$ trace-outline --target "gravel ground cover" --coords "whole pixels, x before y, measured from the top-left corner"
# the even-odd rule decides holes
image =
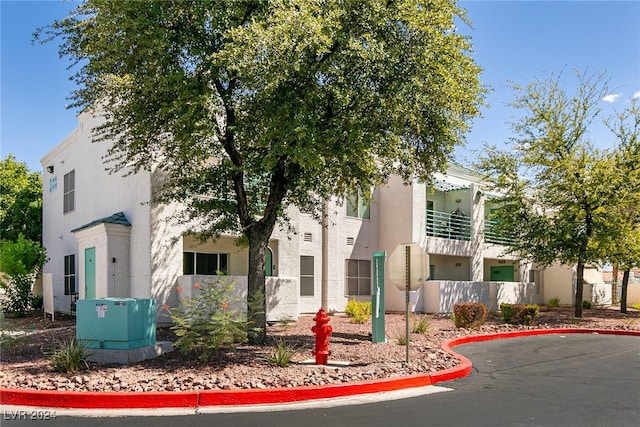
[[[61,341],[75,337],[74,318],[63,317],[54,323],[36,314],[22,319],[5,319],[2,324],[3,337],[12,336],[13,340],[3,342],[0,358],[0,388],[72,391],[125,391],[140,392],[282,388],[310,385],[335,384],[396,377],[438,371],[456,366],[459,360],[441,349],[441,343],[460,336],[532,329],[572,328],[633,330],[640,331],[640,312],[630,309],[628,314],[622,314],[615,308],[584,310],[584,318],[573,318],[573,308],[542,308],[536,325],[525,327],[505,324],[498,315],[491,315],[485,325],[474,329],[457,329],[447,315],[427,315],[428,327],[425,333],[410,333],[410,364],[405,361],[405,346],[399,343],[405,329],[405,319],[403,314],[387,314],[385,319],[387,343],[371,343],[371,323],[354,324],[344,314],[331,316],[332,335],[329,347],[332,353],[329,359],[330,365],[322,366],[306,363],[313,358],[314,336],[312,332],[313,316],[303,316],[294,322],[269,326],[268,335],[271,339],[281,339],[298,350],[291,364],[284,368],[269,365],[264,356],[273,351],[273,346],[238,345],[234,350],[225,353],[216,360],[204,363],[195,355],[184,355],[175,350],[158,358],[126,366],[89,364],[89,369],[70,374],[63,374],[56,371],[49,358],[50,353]],[[168,328],[158,328],[158,340],[175,340],[173,332]],[[348,362],[348,366],[335,366],[330,363],[335,361]]]

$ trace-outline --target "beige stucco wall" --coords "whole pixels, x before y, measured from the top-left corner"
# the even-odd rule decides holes
[[[545,303],[552,298],[560,298],[560,305],[572,305],[574,301],[574,289],[575,273],[573,268],[557,264],[546,268],[541,274],[543,282],[543,300]]]

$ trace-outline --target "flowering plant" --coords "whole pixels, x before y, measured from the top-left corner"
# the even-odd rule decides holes
[[[214,283],[202,284],[194,284],[195,288],[201,290],[198,294],[190,298],[181,299],[179,306],[170,312],[173,323],[172,328],[178,337],[174,345],[184,354],[192,351],[199,352],[201,359],[206,360],[218,357],[220,351],[231,348],[234,344],[247,341],[247,324],[245,312],[237,307],[238,299],[233,297],[234,281],[224,277]]]

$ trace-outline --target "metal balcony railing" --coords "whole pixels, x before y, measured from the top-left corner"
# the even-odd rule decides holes
[[[510,237],[500,233],[495,230],[495,225],[496,227],[498,221],[485,219],[484,226],[484,238],[486,242],[500,245],[509,246],[514,243],[514,239]]]
[[[457,210],[451,213],[442,212],[431,210],[426,210],[426,234],[429,236],[468,241],[471,239],[471,220],[467,215]]]

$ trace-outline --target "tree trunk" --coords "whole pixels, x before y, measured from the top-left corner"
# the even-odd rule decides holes
[[[575,318],[582,318],[582,308],[583,290],[584,264],[582,260],[579,260],[577,264],[576,290],[574,305],[575,303]]]
[[[620,303],[620,313],[627,313],[627,302],[628,286],[630,275],[630,268],[625,268],[624,271],[622,283],[622,287]]]
[[[612,278],[612,304],[616,304],[618,301],[618,289],[617,285],[618,281],[618,275],[619,271],[618,267],[618,263],[614,263],[613,265]]]
[[[265,258],[266,250],[271,233],[261,229],[263,227],[255,227],[255,229],[247,233],[249,244],[249,258],[247,300],[247,315],[249,323],[249,343],[261,345],[266,343],[266,302],[265,279]]]

